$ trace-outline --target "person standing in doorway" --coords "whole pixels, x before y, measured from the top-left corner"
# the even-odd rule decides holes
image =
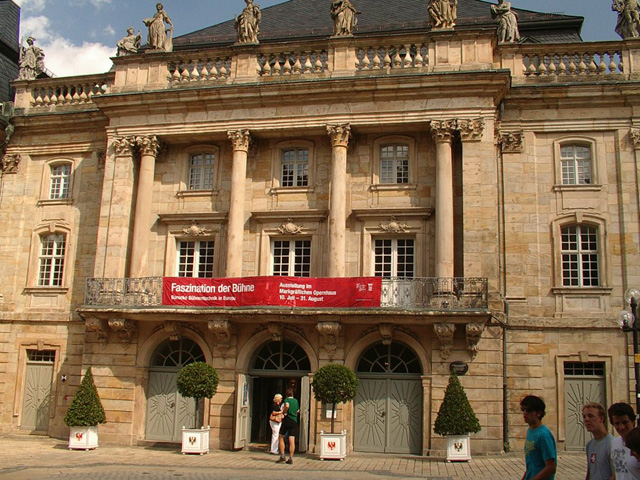
[[[286,391],[286,397],[283,404],[283,410],[284,416],[279,435],[279,447],[280,457],[276,463],[282,463],[286,461],[287,464],[292,464],[295,450],[295,439],[298,435],[298,424],[299,402],[293,397],[294,391],[290,386]],[[285,459],[285,437],[288,437],[289,445],[289,458]]]
[[[636,415],[632,408],[628,403],[620,402],[610,406],[608,410],[609,419],[619,436],[614,438],[611,445],[611,461],[616,480],[640,480],[640,462],[631,454],[631,450],[625,445],[627,435],[629,434],[634,427]]]
[[[550,430],[541,422],[545,415],[546,406],[543,400],[539,397],[532,395],[527,395],[521,400],[520,405],[524,420],[528,425],[524,450],[526,469],[521,480],[554,480],[557,463],[557,454],[555,440]]]
[[[274,396],[270,416],[269,423],[272,431],[272,435],[270,447],[270,454],[279,454],[279,433],[281,428],[283,417],[282,409],[283,407],[282,403],[283,397],[279,393]]]
[[[608,433],[606,426],[606,415],[604,407],[597,403],[588,403],[582,407],[582,417],[586,430],[591,433],[593,437],[586,445],[587,467],[586,480],[610,480],[613,472],[611,461],[611,443],[613,439],[612,435]]]

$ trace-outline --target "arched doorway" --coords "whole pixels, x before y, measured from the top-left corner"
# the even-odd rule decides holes
[[[198,361],[206,361],[204,353],[195,341],[185,338],[176,341],[166,340],[155,351],[151,359],[149,370],[146,423],[145,436],[147,440],[171,442],[181,442],[181,426],[194,426],[196,421],[201,422],[203,415],[202,402],[197,409],[193,398],[184,399],[177,391],[176,381],[178,373],[183,366]]]
[[[422,443],[422,409],[423,395],[421,378],[422,368],[415,352],[404,343],[394,342],[389,345],[378,343],[371,346],[361,355],[357,363],[356,372],[360,383],[355,401],[355,419],[354,450],[363,452],[420,454]]]
[[[305,350],[295,342],[284,339],[280,341],[270,341],[259,347],[252,358],[246,380],[239,382],[241,397],[245,396],[244,390],[248,390],[247,413],[249,417],[247,424],[244,428],[248,429],[246,437],[251,443],[268,443],[271,435],[268,419],[273,398],[276,393],[281,393],[284,397],[287,387],[293,387],[294,395],[300,403],[300,435],[298,439],[298,451],[306,451],[308,439],[309,397],[310,391],[309,384],[310,362]],[[244,425],[241,420],[237,425]],[[240,385],[247,385],[246,388]]]

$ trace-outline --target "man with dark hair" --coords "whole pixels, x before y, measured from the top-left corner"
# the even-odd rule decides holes
[[[625,445],[628,434],[632,431],[636,419],[636,415],[629,403],[619,402],[610,406],[608,412],[610,422],[620,436],[613,438],[611,448],[611,461],[614,471],[616,480],[640,480],[640,464],[636,458],[631,454],[631,450]]]
[[[582,417],[586,430],[590,432],[593,437],[586,445],[587,467],[586,480],[610,480],[613,472],[611,464],[611,443],[613,439],[612,435],[608,433],[606,426],[606,413],[604,407],[597,403],[592,402],[583,406],[582,411]]]
[[[520,405],[524,420],[528,425],[524,450],[525,454],[525,458],[526,470],[521,480],[554,480],[555,476],[557,461],[557,457],[555,440],[551,432],[546,426],[542,424],[542,419],[545,415],[546,406],[543,400],[539,397],[532,395],[527,395],[521,400]]]

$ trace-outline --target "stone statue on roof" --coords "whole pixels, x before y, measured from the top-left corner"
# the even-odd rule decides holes
[[[334,22],[334,36],[351,36],[356,23],[356,14],[359,14],[350,0],[333,0],[331,7],[331,16]]]
[[[517,42],[520,38],[518,26],[518,18],[516,13],[511,10],[511,3],[505,0],[498,0],[498,4],[490,6],[492,18],[498,21],[497,33],[499,43],[508,43]]]
[[[261,19],[261,14],[259,5],[253,4],[253,0],[245,0],[246,6],[241,14],[235,17],[234,25],[238,34],[238,43],[255,44],[259,44],[258,36],[260,31],[259,26]]]
[[[618,13],[618,17],[615,30],[622,39],[637,38],[640,36],[640,12],[638,0],[613,0],[612,11],[616,11]]]
[[[124,56],[137,53],[139,47],[141,42],[141,33],[142,32],[138,31],[137,35],[134,35],[134,28],[130,26],[127,30],[127,35],[117,42],[117,56]]]
[[[434,29],[453,29],[454,26],[457,19],[457,8],[458,0],[429,0],[428,8],[429,18],[429,22]]]
[[[148,43],[151,48],[155,50],[170,52],[173,50],[172,34],[173,30],[173,25],[171,20],[164,10],[162,3],[157,3],[156,6],[157,11],[154,16],[143,20],[143,22],[148,28]],[[165,28],[165,23],[169,25],[168,29]]]
[[[28,46],[20,45],[19,68],[19,75],[18,79],[25,80],[34,80],[39,74],[43,72],[45,68],[44,63],[44,59],[45,55],[43,51],[40,47],[35,46],[36,39],[30,35],[26,41]]]

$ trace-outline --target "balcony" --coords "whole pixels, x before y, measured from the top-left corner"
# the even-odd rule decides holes
[[[380,308],[384,310],[439,311],[449,312],[460,311],[485,311],[489,309],[488,288],[488,280],[484,278],[383,278],[382,282]],[[173,309],[210,309],[206,307],[164,306],[162,301],[163,295],[163,277],[148,277],[146,278],[87,278],[84,307],[103,307],[111,309],[145,309],[157,307],[165,307]],[[227,309],[238,307],[223,307]]]

